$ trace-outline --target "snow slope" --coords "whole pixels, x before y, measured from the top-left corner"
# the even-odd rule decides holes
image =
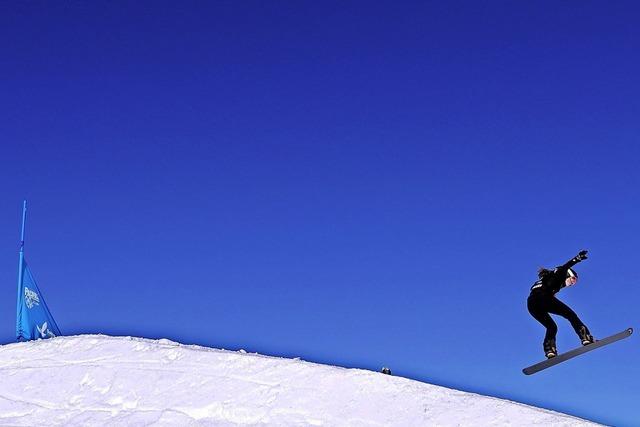
[[[166,340],[155,341],[137,338],[82,335],[0,346],[0,426],[66,425],[135,425],[181,426],[198,425],[355,426],[518,425],[564,426],[595,425],[581,419],[504,400],[454,390],[370,371],[329,366],[288,359],[184,345]]]

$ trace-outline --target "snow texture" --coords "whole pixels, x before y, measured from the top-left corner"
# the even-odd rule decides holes
[[[249,425],[306,426],[478,426],[504,425],[577,426],[594,424],[574,417],[505,400],[464,392],[370,371],[321,365],[294,359],[287,359],[180,344],[171,341],[97,335],[81,335],[0,346],[0,426],[147,426],[226,426]]]

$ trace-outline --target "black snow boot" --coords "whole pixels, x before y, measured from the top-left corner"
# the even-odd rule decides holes
[[[596,342],[586,326],[581,326],[579,332],[579,336],[581,340],[583,346],[585,346],[594,342]]]
[[[548,359],[557,356],[557,351],[555,339],[551,339],[549,340],[545,340],[543,344],[545,355]]]

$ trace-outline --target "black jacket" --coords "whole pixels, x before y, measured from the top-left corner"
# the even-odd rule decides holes
[[[532,285],[531,290],[532,293],[545,293],[553,295],[560,291],[562,288],[566,287],[565,281],[567,277],[567,271],[568,269],[581,261],[578,257],[574,257],[566,263],[551,270],[542,270],[540,274],[540,278]]]

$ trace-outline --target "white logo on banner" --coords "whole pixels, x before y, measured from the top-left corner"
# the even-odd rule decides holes
[[[55,337],[55,333],[54,335],[48,328],[48,326],[47,322],[44,322],[42,326],[35,325],[40,335],[40,338]]]
[[[40,301],[39,302],[39,297],[37,293],[31,290],[25,286],[24,290],[26,303],[28,308],[31,309],[35,305],[39,305]]]

